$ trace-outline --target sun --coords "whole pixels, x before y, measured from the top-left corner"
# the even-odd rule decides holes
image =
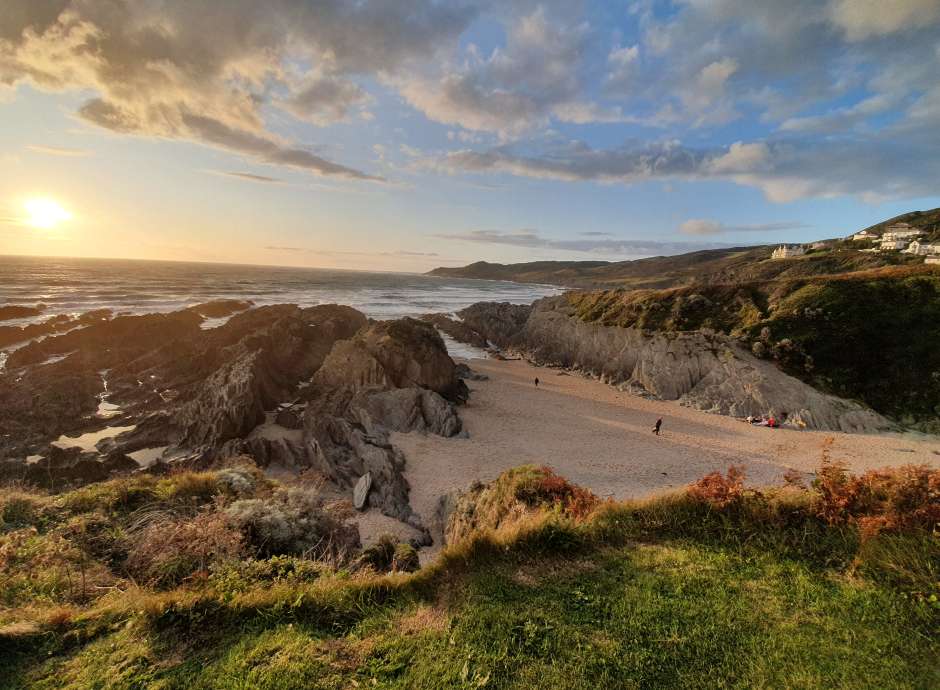
[[[25,219],[26,224],[36,228],[46,229],[50,229],[55,227],[59,224],[72,218],[72,215],[57,202],[48,198],[34,198],[26,201],[24,205],[27,215]]]

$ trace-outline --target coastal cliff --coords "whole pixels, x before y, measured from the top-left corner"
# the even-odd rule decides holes
[[[461,321],[499,347],[521,353],[537,364],[576,370],[631,390],[710,412],[743,417],[770,414],[786,420],[788,424],[814,429],[854,432],[875,432],[897,428],[891,421],[861,404],[826,394],[778,369],[773,363],[755,358],[730,336],[708,331],[660,333],[587,322],[580,320],[568,296],[541,299],[530,308],[483,302],[460,312]]]

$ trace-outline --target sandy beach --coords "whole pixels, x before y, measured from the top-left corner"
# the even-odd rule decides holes
[[[476,360],[466,361],[475,370],[490,377],[488,381],[467,381],[472,391],[469,403],[459,410],[470,438],[445,438],[415,433],[394,435],[393,441],[407,456],[406,476],[411,486],[411,504],[429,523],[441,494],[466,488],[475,480],[489,481],[507,468],[529,463],[545,464],[571,480],[590,488],[600,496],[618,499],[637,497],[682,486],[708,473],[735,464],[745,467],[748,484],[764,485],[778,482],[789,467],[811,474],[818,467],[825,441],[832,438],[831,455],[858,471],[889,465],[928,464],[940,467],[940,439],[915,434],[861,435],[755,427],[733,418],[705,413],[670,402],[649,400],[578,375],[533,366],[524,361]],[[660,416],[663,420],[661,436],[652,434],[653,425]],[[533,382],[537,375],[542,383],[537,389]]]

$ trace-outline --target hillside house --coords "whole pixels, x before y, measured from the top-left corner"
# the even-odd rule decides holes
[[[878,235],[866,230],[853,234],[852,239],[854,241],[861,241],[874,240],[878,239]]]
[[[928,256],[925,260],[925,264],[931,264],[940,265],[940,255],[935,256]]]
[[[880,245],[881,251],[903,250],[908,244],[907,240],[897,239],[882,239]]]
[[[786,259],[804,255],[806,250],[800,245],[782,245],[773,251],[771,257],[773,259]]]
[[[882,236],[882,240],[901,240],[913,238],[925,234],[924,231],[915,229],[899,229],[897,230],[887,230]]]
[[[931,244],[917,240],[913,240],[904,252],[916,255],[923,256],[940,254],[940,244]]]

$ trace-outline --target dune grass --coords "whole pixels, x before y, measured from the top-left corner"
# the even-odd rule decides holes
[[[861,478],[835,477],[830,485],[845,513],[822,518],[820,488],[749,491],[734,476],[709,478],[691,491],[644,501],[604,504],[545,470],[529,467],[509,472],[492,484],[475,488],[458,504],[452,523],[455,540],[434,564],[412,574],[381,574],[325,568],[288,556],[225,565],[166,592],[127,585],[84,605],[20,607],[17,619],[0,630],[0,688],[637,688],[654,687],[925,688],[937,686],[940,550],[937,535],[925,527],[933,512],[911,522],[892,518],[870,534],[860,529],[857,517],[936,507],[937,495],[912,499],[909,477],[903,491],[864,495]],[[472,525],[466,520],[471,502],[483,508]]]

